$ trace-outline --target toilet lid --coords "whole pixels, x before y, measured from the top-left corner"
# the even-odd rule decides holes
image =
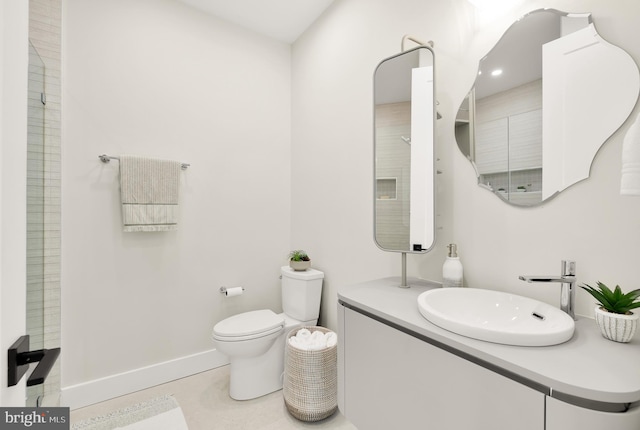
[[[279,328],[283,327],[284,323],[284,318],[274,313],[272,310],[262,310],[246,312],[227,318],[221,321],[214,326],[214,335],[222,337],[239,337],[259,334]]]

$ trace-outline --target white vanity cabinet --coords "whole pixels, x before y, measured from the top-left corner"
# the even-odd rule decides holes
[[[545,395],[443,350],[349,309],[344,309],[344,330],[342,334],[344,353],[344,394],[341,411],[359,430],[421,429],[450,430],[472,429],[477,430],[544,430]]]
[[[620,344],[604,339],[592,320],[581,318],[576,322],[576,332],[571,340],[559,345],[543,347],[522,347],[494,344],[456,335],[427,322],[419,313],[416,300],[419,294],[438,285],[424,281],[409,280],[410,288],[398,288],[400,278],[386,278],[345,287],[338,292],[338,402],[340,410],[360,430],[464,430],[600,430],[606,428],[621,430],[640,430],[640,372],[634,371],[640,362],[640,342],[635,338],[630,344]]]
[[[569,404],[558,400],[551,397],[547,397],[546,418],[546,425],[545,430],[598,430],[602,429],[623,430],[636,430],[640,429],[640,405],[632,406],[626,413],[615,413],[596,411]]]

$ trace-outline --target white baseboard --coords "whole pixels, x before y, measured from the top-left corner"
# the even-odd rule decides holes
[[[76,409],[168,382],[228,364],[228,358],[213,348],[212,350],[187,356],[145,367],[67,387],[61,388],[62,396],[61,405]]]

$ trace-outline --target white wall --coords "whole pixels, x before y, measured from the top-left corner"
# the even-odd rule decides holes
[[[173,0],[65,0],[63,6],[63,145],[62,348],[63,354],[62,383],[67,403],[77,406],[106,385],[117,385],[118,375],[135,380],[137,371],[212,350],[211,329],[217,321],[238,312],[262,308],[280,309],[279,266],[286,264],[290,238],[290,46],[270,40],[208,16]],[[122,233],[119,203],[118,161],[103,165],[97,157],[101,153],[147,155],[192,163],[182,175],[179,231],[163,233]],[[245,286],[244,296],[225,299],[218,291],[220,286]],[[125,390],[161,382],[155,375]],[[117,395],[117,390],[101,396]]]
[[[505,290],[559,304],[559,285],[549,284],[527,284],[517,279],[520,274],[559,274],[561,259],[576,259],[579,282],[620,284],[625,290],[638,288],[636,262],[640,249],[640,199],[619,196],[621,143],[631,119],[601,148],[593,165],[591,178],[569,189],[555,199],[537,208],[512,208],[476,185],[475,171],[456,146],[453,121],[459,106],[471,86],[480,60],[514,19],[532,10],[548,7],[575,12],[591,11],[601,36],[626,50],[640,63],[637,23],[640,18],[640,3],[579,0],[528,1],[499,17],[475,10],[466,0],[442,2],[415,0],[338,0],[293,47],[293,132],[292,136],[293,214],[292,242],[308,248],[317,267],[327,272],[324,297],[335,301],[336,289],[349,283],[400,273],[400,256],[379,251],[372,240],[372,72],[379,61],[400,51],[400,42],[404,33],[435,42],[438,111],[444,116],[437,124],[437,146],[438,168],[444,172],[437,177],[438,219],[437,243],[432,253],[409,258],[409,274],[440,281],[446,243],[456,242],[465,268],[466,285]],[[579,290],[577,308],[579,314],[592,315],[593,300],[584,292]],[[329,326],[335,326],[335,304],[325,302],[323,314]]]
[[[2,2],[0,4],[0,352],[0,405],[5,406],[24,406],[26,377],[17,386],[7,387],[7,350],[19,337],[25,334],[26,324],[25,310],[26,298],[26,172],[27,116],[28,34],[28,3],[20,1]]]
[[[607,143],[596,157],[591,178],[539,208],[512,208],[476,185],[473,169],[455,145],[454,115],[472,84],[478,62],[515,18],[533,9],[543,7],[592,12],[601,36],[640,59],[637,27],[640,5],[629,1],[614,5],[595,0],[529,1],[499,18],[477,13],[467,1],[379,0],[337,0],[292,49],[206,16],[170,0],[64,0],[63,75],[63,383],[68,389],[211,350],[210,329],[217,320],[240,311],[267,307],[280,310],[278,270],[290,248],[303,248],[310,253],[315,267],[326,272],[322,324],[335,328],[335,293],[341,285],[400,273],[400,255],[380,251],[373,242],[372,78],[376,64],[399,51],[403,34],[435,42],[438,109],[444,117],[437,124],[438,209],[436,246],[430,254],[409,257],[409,274],[439,280],[447,243],[457,242],[468,285],[508,290],[558,304],[559,286],[526,284],[516,279],[519,274],[557,274],[561,258],[577,259],[579,281],[620,283],[625,289],[636,288],[634,265],[640,241],[640,200],[618,196],[621,142],[630,120]],[[118,204],[117,162],[103,166],[96,157],[100,154],[138,153],[178,159],[193,164],[183,175],[180,230],[176,233],[122,234]],[[220,285],[244,285],[248,292],[242,297],[224,300],[217,291]],[[579,291],[577,312],[590,315],[591,299]]]
[[[425,2],[421,0],[403,0],[391,2],[382,0],[339,0],[333,4],[319,21],[293,45],[293,109],[292,160],[293,190],[292,241],[309,250],[316,267],[325,271],[323,319],[326,325],[336,328],[336,294],[339,287],[356,282],[388,276],[400,276],[401,256],[397,253],[387,253],[377,248],[373,238],[373,73],[379,62],[399,52],[403,35],[409,34],[419,39],[435,41],[436,89],[440,103],[439,110],[449,109],[454,113],[449,94],[443,88],[458,80],[460,72],[442,52],[460,49],[460,40],[454,29],[463,21],[466,9],[453,2]],[[446,246],[452,236],[450,159],[453,132],[439,120],[436,129],[436,149],[439,159],[437,167],[450,175],[437,175],[436,192],[439,200],[435,249],[429,254],[408,256],[408,272],[439,280]]]

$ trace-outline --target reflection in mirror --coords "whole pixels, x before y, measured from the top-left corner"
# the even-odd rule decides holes
[[[495,193],[509,203],[522,206],[536,205],[588,176],[592,162],[598,149],[624,122],[635,106],[640,85],[637,65],[628,54],[602,39],[597,33],[589,14],[570,14],[554,10],[539,10],[526,15],[511,26],[497,44],[481,61],[474,86],[463,102],[456,118],[456,140],[461,151],[475,165],[479,184]]]
[[[374,170],[375,178],[374,235],[377,245],[383,250],[401,252],[426,252],[432,247],[435,239],[434,218],[434,139],[435,105],[433,76],[434,64],[433,52],[428,47],[419,47],[382,61],[376,69],[374,76]]]

